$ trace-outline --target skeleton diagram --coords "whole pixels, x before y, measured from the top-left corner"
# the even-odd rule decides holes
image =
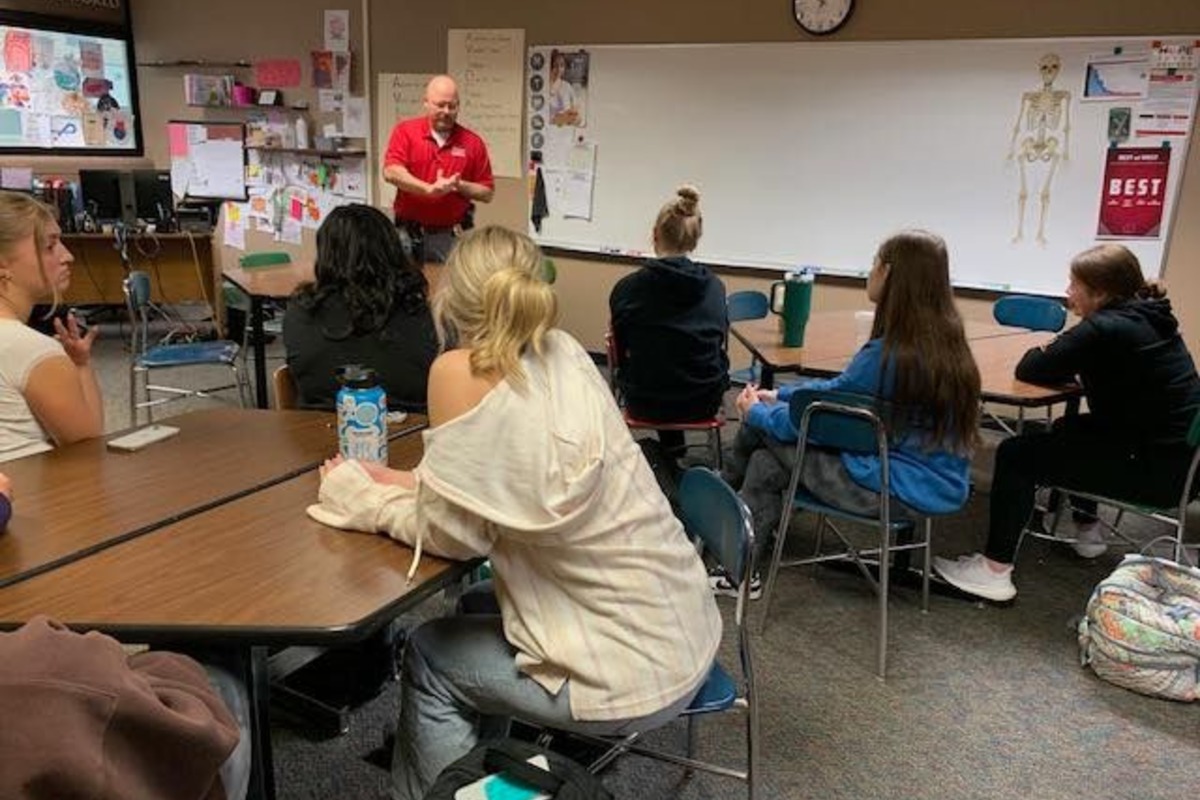
[[[1013,130],[1008,159],[1016,159],[1020,176],[1017,229],[1012,241],[1022,241],[1024,233],[1024,218],[1028,193],[1028,172],[1033,164],[1040,162],[1045,165],[1039,196],[1040,205],[1036,240],[1041,244],[1046,244],[1045,227],[1052,182],[1059,163],[1068,159],[1068,141],[1070,129],[1070,91],[1052,88],[1060,71],[1061,61],[1056,54],[1048,54],[1040,58],[1038,68],[1043,82],[1040,89],[1023,93],[1019,112]]]

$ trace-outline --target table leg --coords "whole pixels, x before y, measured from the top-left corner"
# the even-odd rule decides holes
[[[245,673],[250,702],[252,749],[252,764],[248,800],[275,800],[275,790],[269,714],[270,699],[269,695],[268,648],[260,646],[251,646],[244,654],[247,660]]]
[[[261,297],[251,296],[251,334],[254,351],[254,365],[256,400],[257,407],[264,409],[268,407],[266,362],[265,350],[266,346],[263,324],[264,305]]]

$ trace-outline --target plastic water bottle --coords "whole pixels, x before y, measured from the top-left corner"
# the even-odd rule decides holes
[[[380,385],[374,370],[357,364],[340,367],[337,372],[337,379],[341,385],[336,400],[338,423],[339,449],[343,458],[388,464],[388,449],[386,419],[387,412],[386,393]]]
[[[308,149],[310,145],[308,127],[307,121],[303,115],[297,117],[294,124],[295,134],[295,147],[298,149]]]

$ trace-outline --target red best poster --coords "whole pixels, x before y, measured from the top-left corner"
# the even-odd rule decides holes
[[[1150,148],[1109,148],[1102,188],[1097,236],[1113,238],[1158,238],[1161,234],[1161,226],[1166,197],[1166,189],[1170,159],[1170,147]]]

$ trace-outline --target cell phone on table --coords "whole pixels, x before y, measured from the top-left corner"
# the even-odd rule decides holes
[[[502,772],[487,776],[457,789],[454,795],[454,800],[550,800],[550,796],[538,789],[518,781]],[[548,759],[543,755],[536,755],[526,760],[529,764],[545,771],[549,770]]]

